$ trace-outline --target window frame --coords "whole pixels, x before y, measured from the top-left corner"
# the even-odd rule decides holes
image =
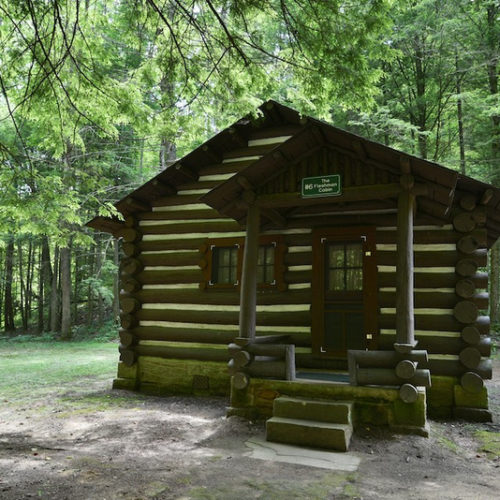
[[[200,283],[200,288],[205,289],[236,290],[240,290],[243,262],[245,237],[233,237],[231,238],[218,238],[208,239],[206,243],[202,246],[201,250],[205,255],[201,262],[201,266],[204,272],[204,281]],[[262,291],[267,290],[278,290],[282,291],[286,290],[286,285],[284,281],[285,266],[284,259],[286,248],[283,235],[264,235],[259,237],[259,247],[274,247],[274,281],[267,283],[257,283],[257,289]],[[215,250],[219,248],[231,247],[235,245],[238,249],[237,260],[237,279],[235,283],[217,283],[213,281]]]

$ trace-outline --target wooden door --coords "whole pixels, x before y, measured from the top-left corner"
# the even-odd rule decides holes
[[[377,321],[377,294],[375,248],[375,228],[359,227],[351,228],[317,229],[313,233],[312,326],[312,342],[313,352],[316,356],[341,358],[346,357],[348,349],[376,349],[378,332]]]

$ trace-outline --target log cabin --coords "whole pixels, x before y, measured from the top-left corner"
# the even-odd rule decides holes
[[[114,387],[158,394],[224,395],[230,398],[228,414],[267,419],[268,440],[346,450],[354,425],[386,425],[397,431],[428,434],[428,417],[491,420],[484,380],[492,377],[491,342],[489,338],[487,252],[500,235],[500,190],[452,170],[361,137],[300,113],[274,101],[267,101],[255,112],[225,129],[118,202],[115,209],[124,217],[96,217],[87,225],[122,239],[120,360]]]

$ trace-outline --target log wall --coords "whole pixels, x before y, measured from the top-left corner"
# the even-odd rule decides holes
[[[156,199],[150,211],[140,212],[127,220],[127,228],[122,232],[125,257],[121,265],[122,287],[121,297],[122,323],[120,351],[122,362],[133,365],[138,356],[215,362],[220,364],[222,373],[227,377],[228,345],[238,334],[239,289],[216,290],[199,287],[204,280],[204,247],[208,238],[244,237],[244,232],[235,221],[223,217],[198,199],[215,184],[230,177],[263,153],[261,144],[255,141],[237,155],[230,155],[221,163],[202,168],[199,180],[182,187],[177,194]],[[491,371],[487,358],[490,354],[487,284],[485,218],[480,206],[468,210],[458,207],[453,215],[453,224],[426,227],[417,217],[414,236],[415,276],[415,331],[418,347],[429,352],[428,367],[433,375],[450,375],[463,378],[464,387],[480,384],[474,377],[487,378]],[[292,229],[268,232],[283,235],[286,245],[284,278],[286,291],[259,290],[257,300],[257,336],[288,334],[290,343],[296,344],[296,368],[337,368],[345,363],[314,359],[311,350],[311,298],[312,252],[311,226],[303,227],[298,221],[313,220],[304,218],[294,221]],[[384,226],[376,229],[378,282],[379,328],[378,349],[391,350],[395,339],[396,313],[396,218],[394,214],[383,217]],[[331,217],[331,225],[352,225],[366,223],[362,215]]]

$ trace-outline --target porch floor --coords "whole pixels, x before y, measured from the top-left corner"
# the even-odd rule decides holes
[[[335,371],[316,370],[312,371],[306,370],[301,370],[296,372],[296,378],[298,381],[302,380],[306,381],[319,382],[325,382],[339,384],[349,384],[349,376],[348,372],[344,371]]]

